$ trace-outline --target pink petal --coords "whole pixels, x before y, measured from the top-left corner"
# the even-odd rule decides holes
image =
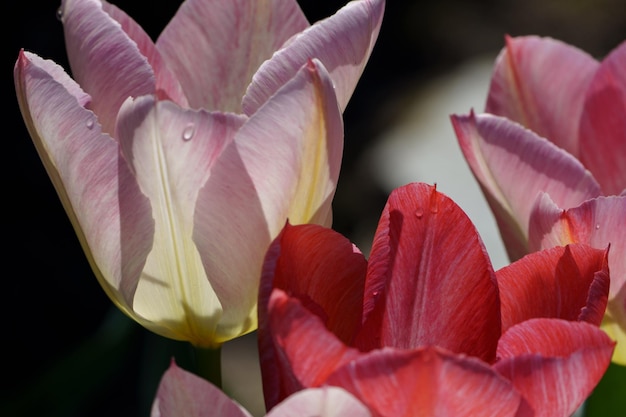
[[[352,395],[341,388],[336,387],[324,386],[326,387],[306,389],[298,392],[292,395],[272,409],[267,415],[267,417],[285,417],[304,416],[327,417],[342,417],[346,416],[355,417],[370,417],[372,416],[367,407]]]
[[[257,2],[246,0],[227,1],[217,0],[189,0],[184,2],[157,41],[157,46],[181,83],[192,107],[213,110],[241,112],[241,101],[255,71],[267,59],[292,35],[305,29],[309,24],[295,0],[273,0],[269,2]],[[298,69],[307,61],[301,61],[296,68]]]
[[[610,362],[614,344],[603,331],[588,323],[580,322],[569,322],[557,319],[534,319],[513,327],[504,334],[498,348],[499,361],[495,365],[495,369],[513,383],[515,387],[534,408],[536,417],[570,417],[590,394],[602,377]]]
[[[581,160],[592,173],[601,185],[603,192],[607,195],[616,195],[626,188],[626,116],[626,70],[626,41],[624,41],[603,60],[590,85],[585,98],[585,104],[580,123],[580,136]]]
[[[608,296],[609,279],[606,250],[594,249],[586,245],[573,244],[565,247],[559,246],[539,252],[534,252],[515,262],[497,271],[497,276],[500,293],[503,331],[516,324],[532,318],[549,317],[574,321],[583,319],[599,326],[603,316]]]
[[[576,157],[580,154],[578,140],[578,121],[582,112],[584,93],[598,65],[597,61],[586,53],[574,47],[552,38],[533,36],[511,37],[506,36],[506,45],[496,60],[485,111],[518,122]]]
[[[264,256],[273,238],[278,235],[288,218],[293,223],[327,222],[338,175],[343,141],[341,118],[328,76],[318,62],[310,62],[241,127],[234,140],[211,169],[211,175],[199,194],[195,212],[194,240],[202,257],[204,268],[224,310],[221,322],[226,332],[244,324],[251,330],[256,327],[256,308],[260,275]]]
[[[385,5],[385,0],[360,0],[348,3],[334,15],[316,23],[308,29],[298,34],[273,55],[271,59],[263,63],[255,75],[244,99],[243,109],[246,114],[252,114],[287,80],[308,60],[315,58],[319,59],[329,71],[336,89],[337,98],[341,109],[344,110],[354,90],[372,51],[381,26]]]
[[[588,199],[600,195],[600,188],[594,179],[581,163],[569,154],[548,141],[508,119],[487,114],[475,116],[473,112],[466,116],[452,116],[452,122],[462,151],[474,175],[479,182],[494,213],[510,258],[516,260],[528,253],[527,241],[529,220],[533,203],[540,192],[547,192],[560,207],[573,207]]]
[[[309,311],[301,301],[290,296],[280,289],[274,289],[268,300],[266,316],[262,316],[259,328],[259,346],[264,395],[267,409],[271,408],[291,394],[306,387],[316,387],[325,384],[327,379],[336,369],[358,357],[360,353],[356,349],[346,346],[331,332],[326,327],[324,323],[325,317],[320,317],[317,311]]]
[[[450,198],[436,191],[435,187],[419,183],[413,183],[397,189],[391,193],[377,229],[370,257],[365,295],[365,319],[364,332],[360,335],[359,346],[364,349],[386,346],[413,348],[429,345],[436,345],[453,351],[479,357],[487,361],[493,361],[500,327],[498,291],[494,273],[482,242],[469,218]]]
[[[378,351],[374,351],[342,367],[329,378],[328,383],[344,388],[362,401],[379,416],[391,417],[438,416],[500,416],[531,417],[532,413],[528,406],[508,381],[501,377],[486,364],[473,358],[460,355],[453,355],[440,349],[430,348],[415,350],[400,350],[388,348]]]
[[[238,404],[227,396],[223,391],[207,381],[177,366],[173,360],[162,377],[152,406],[151,417],[212,417],[216,416],[225,417],[251,417],[251,415]]]
[[[188,340],[198,346],[211,346],[232,337],[216,327],[221,311],[209,281],[211,272],[203,268],[203,256],[213,256],[203,253],[194,243],[194,217],[200,190],[208,180],[215,162],[225,147],[232,142],[235,133],[244,121],[244,117],[183,109],[169,101],[157,101],[153,96],[143,96],[134,100],[130,99],[120,110],[117,134],[124,156],[131,164],[142,192],[150,201],[155,225],[154,240],[133,304],[134,310],[152,323],[150,328],[160,334],[177,339]]]
[[[80,88],[58,65],[22,51],[15,66],[15,84],[20,108],[32,139],[72,223],[88,259],[101,285],[116,304],[128,314],[133,315],[129,310],[140,273],[152,243],[154,227],[149,203],[139,190],[138,185],[127,164],[120,154],[118,144],[109,136],[103,133],[93,112],[81,106],[90,99]]]
[[[167,66],[148,34],[131,18],[123,11],[116,6],[105,1],[102,1],[103,10],[116,21],[121,25],[123,31],[128,35],[130,39],[136,43],[142,55],[147,59],[155,74],[156,78],[156,92],[160,99],[168,99],[174,101],[182,107],[190,107],[179,82]]]
[[[126,98],[155,93],[156,84],[155,75],[150,65],[137,46],[128,36],[117,22],[104,11],[100,0],[64,0],[62,7],[62,19],[64,27],[66,48],[73,75],[82,88],[91,95],[90,109],[96,113],[104,132],[113,134],[118,110]]]

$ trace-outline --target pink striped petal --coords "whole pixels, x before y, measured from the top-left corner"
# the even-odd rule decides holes
[[[506,46],[497,58],[486,104],[486,112],[505,117],[517,122],[551,141],[557,146],[564,149],[575,157],[579,157],[578,130],[578,121],[582,113],[584,96],[587,87],[599,63],[585,52],[562,42],[551,38],[534,36],[510,37],[506,36]]]
[[[588,199],[600,195],[600,188],[594,179],[581,163],[566,152],[522,126],[507,119],[487,114],[475,115],[473,112],[465,116],[452,116],[452,122],[462,151],[474,175],[477,179],[494,213],[510,258],[516,260],[528,253],[528,234],[529,220],[533,204],[540,192],[547,192],[560,207],[573,207]]]
[[[500,319],[498,293],[495,276],[484,247],[472,223],[461,209],[450,199],[428,184],[414,183],[396,189],[391,193],[377,229],[369,261],[365,298],[365,326],[357,344],[363,349],[385,346],[412,348],[428,345],[437,345],[453,351],[479,357],[489,362],[495,358],[495,350],[500,332]]]
[[[156,396],[152,405],[151,417],[213,417],[217,416],[224,417],[251,417],[251,414],[230,398],[220,389],[204,379],[177,366],[173,359],[170,366],[163,375],[159,384]]]
[[[498,416],[531,417],[532,413],[525,401],[509,382],[500,376],[486,364],[476,359],[450,353],[437,348],[428,348],[416,350],[400,350],[389,348],[372,352],[342,367],[329,378],[328,383],[344,388],[362,401],[379,416],[390,417],[469,416]]]
[[[496,370],[511,381],[515,387],[533,407],[537,417],[570,417],[589,395],[600,380],[609,365],[615,344],[600,329],[588,323],[580,322],[572,322],[556,319],[534,319],[511,328],[502,336],[498,349],[499,360],[495,365]]]
[[[327,222],[330,217],[331,203],[338,177],[343,141],[341,118],[328,76],[319,62],[310,62],[288,83],[246,122],[212,168],[210,177],[199,194],[195,212],[194,241],[202,257],[204,268],[224,310],[221,319],[221,332],[228,334],[256,327],[256,310],[259,280],[264,256],[273,238],[277,237],[288,218],[291,223]]]
[[[295,0],[273,0],[269,2],[258,2],[246,0],[186,0],[157,40],[157,46],[182,85],[192,107],[241,113],[241,101],[255,71],[267,59],[292,35],[305,29],[309,24]],[[294,75],[295,71],[279,85],[281,85]],[[295,70],[300,68],[306,61],[301,61]]]
[[[319,59],[329,71],[336,89],[337,98],[341,109],[344,110],[352,94],[368,60],[378,35],[382,21],[385,5],[385,0],[360,0],[350,2],[334,15],[316,23],[308,29],[296,35],[259,68],[244,98],[243,109],[246,114],[252,114],[287,80],[308,60],[315,58]]]
[[[154,73],[150,65],[137,46],[128,36],[117,22],[103,10],[103,6],[101,0],[64,0],[61,9],[65,35],[66,48],[73,75],[79,85],[93,98],[89,108],[96,113],[104,132],[113,134],[118,111],[124,101],[129,97],[135,97],[146,94],[153,94],[156,90],[156,82]]]
[[[365,405],[348,392],[341,388],[336,387],[324,386],[326,387],[306,389],[298,392],[292,395],[272,409],[267,415],[267,417],[285,417],[304,416],[327,417],[372,417],[372,415]]]
[[[81,105],[89,102],[89,98],[80,88],[58,65],[22,51],[15,66],[15,79],[18,102],[34,144],[65,208],[93,270],[105,291],[122,310],[131,316],[130,307],[140,273],[153,241],[154,225],[148,200],[142,195],[126,161],[121,156],[117,142],[102,132],[96,116]]]
[[[116,21],[121,25],[123,31],[127,34],[130,39],[136,43],[140,52],[148,61],[156,76],[156,93],[160,99],[168,99],[173,101],[182,107],[190,107],[179,82],[167,66],[149,35],[131,18],[123,11],[116,6],[105,1],[102,1],[103,10]]]
[[[532,318],[550,317],[573,321],[584,320],[599,326],[604,314],[608,297],[609,277],[606,250],[594,249],[586,245],[573,244],[565,247],[560,246],[533,253],[497,271],[497,276],[500,293],[503,331],[516,324]]]
[[[203,256],[193,241],[195,215],[198,197],[223,149],[232,141],[235,133],[246,119],[241,116],[218,114],[183,109],[169,101],[157,101],[153,96],[143,96],[134,100],[130,99],[120,110],[117,134],[125,158],[132,163],[132,168],[142,192],[150,201],[155,224],[154,241],[133,301],[133,311],[151,322],[150,329],[164,336],[182,340],[188,340],[198,346],[209,346],[223,341],[224,334],[216,329],[221,309],[207,276],[209,272],[203,266]]]
[[[624,41],[603,60],[586,93],[584,110],[580,122],[580,134],[581,161],[594,175],[606,195],[616,195],[626,189],[626,116],[626,41]]]

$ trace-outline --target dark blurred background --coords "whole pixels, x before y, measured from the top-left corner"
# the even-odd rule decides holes
[[[6,269],[2,306],[5,323],[2,340],[3,373],[0,406],[0,416],[146,416],[160,376],[173,354],[184,365],[187,353],[185,345],[164,341],[142,329],[114,309],[92,274],[68,220],[34,149],[19,112],[12,80],[12,71],[19,49],[23,48],[55,61],[67,69],[62,28],[55,15],[60,2],[52,0],[8,1],[9,14],[5,14],[5,33],[9,33],[9,49],[4,51],[5,123],[11,127],[4,140],[6,145],[3,182],[8,190],[4,198],[5,228],[8,232],[3,249]],[[345,157],[335,203],[335,228],[349,237],[372,233],[388,192],[377,184],[369,166],[358,163],[360,157],[383,132],[399,120],[409,98],[407,92],[460,65],[473,56],[496,53],[503,45],[504,35],[549,35],[579,47],[600,58],[626,38],[626,2],[622,0],[471,0],[409,1],[389,0],[380,35],[369,64],[345,113]],[[180,0],[125,0],[112,1],[137,20],[154,39],[176,11]],[[303,0],[298,2],[311,22],[332,14],[346,2]],[[254,346],[251,334],[246,347]]]

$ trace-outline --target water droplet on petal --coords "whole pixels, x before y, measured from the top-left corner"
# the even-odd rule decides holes
[[[90,130],[94,127],[94,121],[93,119],[89,119],[86,123],[86,127]]]
[[[415,216],[419,219],[421,219],[423,217],[424,213],[422,208],[419,208],[415,210]]]
[[[595,229],[598,230],[600,229],[600,225],[598,224],[596,224]]]
[[[63,22],[63,7],[62,5],[58,7],[56,11],[56,17],[59,21]]]
[[[195,130],[194,125],[192,124],[188,124],[183,131],[182,135],[182,139],[186,141],[188,141],[193,137]]]

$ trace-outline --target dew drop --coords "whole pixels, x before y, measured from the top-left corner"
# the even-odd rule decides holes
[[[195,130],[194,125],[192,124],[188,124],[183,131],[182,135],[182,139],[186,141],[188,141],[193,137]]]
[[[94,123],[93,119],[89,119],[86,123],[86,127],[90,130],[94,127]]]
[[[62,5],[58,7],[56,11],[56,17],[59,21],[63,22],[63,7]]]
[[[598,230],[600,229],[600,225],[598,224],[596,224],[595,229]]]
[[[423,217],[424,213],[422,208],[419,208],[415,210],[415,216],[419,219],[421,219]]]

